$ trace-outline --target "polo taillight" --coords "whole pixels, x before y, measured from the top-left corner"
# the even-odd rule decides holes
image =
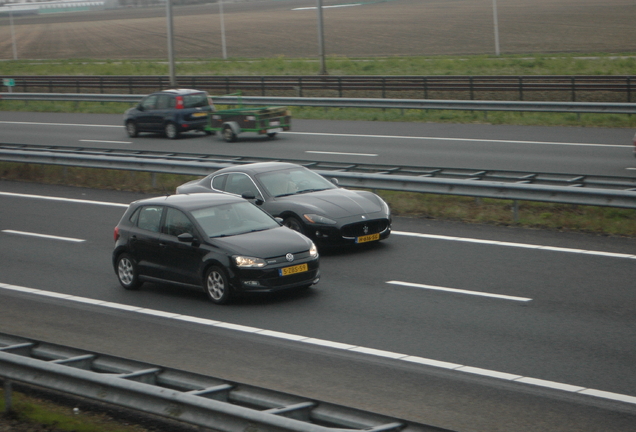
[[[184,101],[182,96],[177,96],[176,99],[176,109],[183,109],[184,107]]]
[[[114,239],[116,242],[119,238],[119,229],[120,228],[116,227],[114,229]]]

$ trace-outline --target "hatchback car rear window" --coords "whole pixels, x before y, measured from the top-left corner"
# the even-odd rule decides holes
[[[184,101],[184,108],[190,108],[205,107],[209,106],[208,97],[206,93],[198,93],[194,94],[186,95],[183,97]]]

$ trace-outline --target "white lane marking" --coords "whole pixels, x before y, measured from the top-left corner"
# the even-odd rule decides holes
[[[59,240],[71,242],[84,242],[87,240],[81,239],[73,238],[42,234],[36,233],[19,231],[11,230],[2,230],[3,233],[20,235],[34,237],[49,239]]]
[[[72,124],[56,123],[34,122],[24,122],[4,121],[0,121],[0,124],[16,124],[33,125],[56,126],[62,126],[69,127],[67,126],[80,127],[96,127],[117,128],[123,128],[123,125],[116,125],[82,124]]]
[[[532,301],[532,299],[523,297],[512,296],[473,291],[429,285],[421,284],[399,281],[387,281],[386,284],[398,285],[417,288],[424,289],[447,292],[469,295],[487,297],[508,300],[524,302]]]
[[[319,151],[307,151],[304,153],[319,154],[342,155],[361,156],[373,157],[377,157],[379,155],[377,154],[354,153],[340,152]]]
[[[413,136],[370,135],[358,134],[315,133],[313,132],[292,132],[288,131],[284,134],[308,135],[325,136],[354,137],[393,139],[428,140],[451,141],[479,142],[492,143],[530,144],[543,145],[581,146],[602,147],[633,148],[633,145],[600,144],[588,143],[549,142],[533,141],[511,140],[486,139],[466,138],[431,137]]]
[[[392,139],[428,140],[447,141],[499,143],[524,144],[547,145],[578,146],[604,147],[627,148],[633,148],[633,145],[601,144],[591,143],[551,142],[513,140],[486,139],[468,138],[433,137],[415,136],[372,135],[358,134],[347,134],[287,131],[283,134],[302,135],[329,136],[348,137],[354,137]],[[0,124],[17,124],[34,125],[88,127],[123,128],[123,125],[74,124],[34,122],[22,122],[0,121]]]
[[[540,245],[497,241],[458,237],[426,234],[410,232],[392,231],[392,235],[398,235],[449,241],[467,242],[472,243],[510,247],[524,248],[529,249],[546,250],[562,252],[601,256],[628,259],[636,259],[636,255],[632,254],[616,253],[600,251],[596,251],[568,248]]]
[[[206,319],[154,310],[133,306],[103,301],[8,284],[0,283],[0,288],[12,291],[76,302],[85,303],[137,313],[156,316],[160,318],[184,321],[242,332],[302,343],[307,343],[337,349],[413,363],[465,373],[476,374],[498,379],[573,393],[581,394],[597,398],[613,400],[636,405],[636,397],[622,394],[593,389],[513,374],[452,363],[410,355],[318,339],[297,335]]]
[[[127,142],[121,141],[117,141],[99,140],[81,139],[78,141],[83,142],[99,143],[116,144],[132,144],[132,142],[126,141]]]
[[[123,207],[127,208],[130,204],[126,204],[107,202],[67,198],[36,195],[5,192],[0,192],[0,196],[19,197],[24,198],[28,198],[48,200],[56,201],[77,203],[119,207]]]
[[[488,244],[501,246],[565,252],[619,258],[636,259],[636,255],[630,254],[617,253],[557,247],[541,245],[507,242],[488,240],[438,235],[427,234],[397,231],[392,231],[392,235],[397,235],[417,237],[441,240],[455,241],[482,244]],[[77,203],[119,207],[126,208],[130,205],[128,204],[67,198],[5,192],[0,192],[0,196],[20,197]]]
[[[334,8],[350,7],[355,6],[361,6],[361,4],[357,3],[355,4],[334,5],[328,6],[322,6],[323,9]],[[299,8],[295,8],[291,9],[293,11],[314,10],[318,9],[316,8],[318,7],[303,7]]]

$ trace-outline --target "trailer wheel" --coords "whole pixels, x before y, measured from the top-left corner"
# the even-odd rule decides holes
[[[235,142],[237,137],[235,133],[229,125],[226,125],[223,129],[222,133],[223,139],[227,142]]]
[[[271,139],[275,138],[277,134],[276,132],[269,132],[271,133],[267,133],[267,137]]]

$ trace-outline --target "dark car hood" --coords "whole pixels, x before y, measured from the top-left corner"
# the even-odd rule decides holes
[[[266,258],[285,255],[288,253],[298,253],[308,251],[311,245],[311,241],[301,234],[286,227],[278,227],[272,229],[250,233],[241,234],[227,237],[214,237],[210,239],[211,243],[239,254],[262,258]]]
[[[383,206],[377,197],[373,194],[365,192],[359,192],[346,189],[329,189],[329,190],[293,195],[276,199],[279,203],[286,201],[291,202],[305,206],[309,211],[312,206],[317,213],[326,215],[331,218],[336,219],[359,215],[375,213],[383,210]]]

